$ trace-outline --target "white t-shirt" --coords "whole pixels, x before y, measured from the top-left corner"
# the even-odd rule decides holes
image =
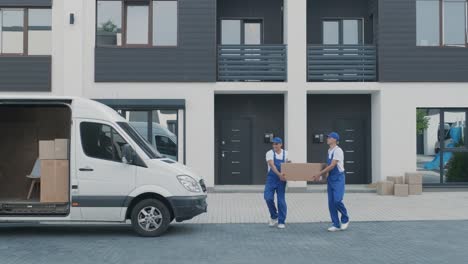
[[[288,158],[288,151],[282,149],[280,153],[281,154],[279,154],[275,152],[276,158],[278,160],[282,160],[283,158],[283,152],[284,150],[285,158],[285,162]],[[270,170],[270,165],[268,163],[269,160],[273,160],[273,150],[269,150],[266,154],[266,159],[268,167],[267,172]]]
[[[338,161],[337,165],[338,169],[340,172],[344,172],[345,171],[344,166],[344,154],[342,149],[338,146],[334,147],[336,148],[330,149],[328,151],[328,156],[330,160],[333,152],[333,160],[337,160]]]

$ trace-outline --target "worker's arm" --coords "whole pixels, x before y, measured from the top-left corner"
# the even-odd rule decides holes
[[[329,172],[334,169],[337,165],[338,164],[338,160],[332,160],[331,164],[329,165],[325,168],[319,172],[320,173],[312,177],[316,180],[319,180],[321,175],[322,176],[327,177]]]
[[[283,181],[285,180],[284,177],[284,175],[280,172],[278,170],[275,165],[273,160],[268,160],[268,163],[272,171]]]

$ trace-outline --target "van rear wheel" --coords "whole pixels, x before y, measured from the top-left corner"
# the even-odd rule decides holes
[[[155,199],[147,199],[141,201],[136,204],[131,213],[131,221],[133,229],[137,233],[141,236],[150,237],[156,237],[162,235],[167,229],[171,221],[171,217],[170,212],[166,205],[160,201]]]

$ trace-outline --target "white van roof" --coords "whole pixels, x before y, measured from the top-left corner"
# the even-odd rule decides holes
[[[0,105],[4,101],[42,101],[46,102],[49,101],[71,101],[72,115],[73,118],[79,118],[94,119],[111,121],[115,122],[119,122],[121,121],[126,122],[126,120],[122,117],[113,109],[101,103],[89,99],[78,97],[56,96],[39,96],[41,95],[33,96],[27,96],[5,95],[0,95]]]

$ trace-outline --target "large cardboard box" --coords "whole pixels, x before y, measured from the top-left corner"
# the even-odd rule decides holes
[[[66,139],[55,139],[55,143],[54,141],[55,147],[55,158],[53,159],[62,160],[68,159],[68,140]]]
[[[55,142],[52,140],[40,140],[39,143],[39,159],[44,160],[51,160],[55,159]]]
[[[387,179],[387,181],[391,181],[395,184],[404,184],[404,177],[402,176],[388,176]]]
[[[69,201],[69,164],[68,160],[41,160],[41,175],[40,202],[49,203],[65,203]]]
[[[326,164],[320,163],[282,163],[281,168],[281,172],[285,174],[286,180],[291,181],[313,181],[312,176],[313,176],[321,172],[320,171],[326,167]]]
[[[394,191],[394,183],[390,181],[379,181],[377,184],[377,194],[380,195],[393,195]]]
[[[422,184],[422,174],[420,173],[405,173],[405,184]]]
[[[421,195],[423,190],[422,184],[410,184],[409,187],[409,195]]]
[[[395,196],[403,197],[407,197],[409,194],[409,185],[407,184],[395,184],[394,186],[394,190]]]

